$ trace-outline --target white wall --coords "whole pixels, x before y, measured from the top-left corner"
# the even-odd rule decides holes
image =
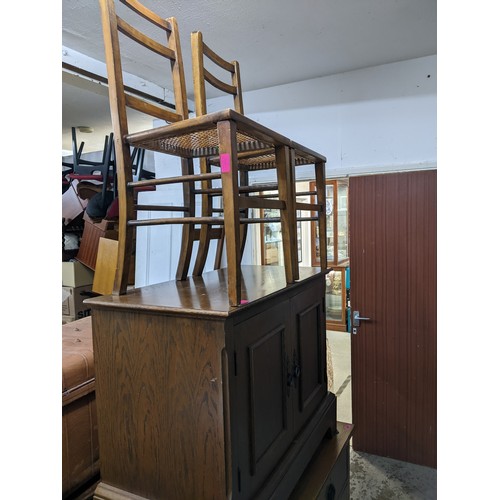
[[[436,167],[436,56],[420,58],[249,92],[244,91],[244,66],[242,70],[243,98],[246,115],[288,137],[323,154],[327,159],[327,176],[332,177],[344,176],[349,174],[393,170]],[[226,98],[214,98],[208,104],[209,112],[228,106]],[[297,178],[306,178],[312,174],[312,169],[303,174],[298,168]]]
[[[364,173],[436,167],[436,55],[422,58],[390,64],[244,93],[245,114],[266,126],[326,156],[328,178]],[[180,226],[168,226],[141,228],[138,232],[136,287],[174,279],[180,248]],[[140,194],[143,202],[182,205],[182,194],[178,185],[158,187],[157,192]],[[155,153],[155,168],[158,175],[180,175],[180,159]],[[259,262],[258,237],[252,237],[259,225],[252,225],[242,263]],[[213,98],[208,103],[209,112],[231,106],[227,98]],[[264,182],[273,179],[270,172],[263,171],[252,174],[251,182]],[[297,179],[312,179],[312,168],[302,167],[297,170]],[[213,248],[207,262],[213,263]],[[245,75],[243,66],[242,81],[244,87]],[[142,214],[148,218],[152,214]]]

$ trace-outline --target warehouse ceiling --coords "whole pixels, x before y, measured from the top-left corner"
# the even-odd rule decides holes
[[[243,89],[248,91],[394,62],[437,54],[436,0],[189,0],[143,0],[142,3],[163,17],[176,17],[179,25],[189,99],[193,97],[191,77],[190,32],[201,30],[206,43],[228,60],[237,59],[240,63]],[[89,126],[94,128],[94,133],[78,137],[86,143],[85,151],[101,149],[104,133],[109,133],[111,125],[105,87],[63,72],[62,96],[63,106],[63,149],[70,149],[70,126]],[[62,45],[94,60],[105,61],[98,0],[62,0]],[[163,67],[132,53],[124,62],[124,70],[154,84],[164,86]],[[137,121],[131,128],[139,130],[145,123],[139,115]]]

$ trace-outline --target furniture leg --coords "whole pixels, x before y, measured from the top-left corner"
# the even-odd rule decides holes
[[[317,191],[317,203],[322,205],[322,210],[318,212],[318,217],[319,235],[326,235],[326,202],[325,179],[325,162],[319,162],[315,164],[316,187]],[[327,267],[327,243],[325,238],[319,238],[320,261],[321,269],[326,271]]]
[[[295,192],[294,171],[291,166],[290,161],[290,148],[286,146],[276,146],[276,166],[277,170],[279,199],[285,202],[285,209],[281,211],[281,224],[283,244],[285,272],[287,283],[292,283],[299,278],[298,262],[296,248],[297,250],[297,227],[295,203]]]
[[[240,236],[240,219],[238,197],[238,164],[236,134],[236,122],[228,120],[219,122],[217,126],[219,141],[219,150],[221,165],[222,186],[224,209],[224,229],[226,237],[226,246],[228,277],[228,295],[230,306],[238,306],[241,301],[241,276],[240,261],[241,257]]]

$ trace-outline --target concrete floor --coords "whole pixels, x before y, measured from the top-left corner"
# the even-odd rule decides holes
[[[437,470],[426,467],[355,451],[351,449],[351,469],[350,486],[351,500],[432,500],[437,498]],[[345,332],[327,331],[327,339],[332,358],[333,372],[333,389],[337,397],[337,417],[339,421],[352,423],[351,387],[351,373],[350,334]]]

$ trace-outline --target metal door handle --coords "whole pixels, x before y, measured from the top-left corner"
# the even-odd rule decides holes
[[[365,321],[369,321],[372,319],[367,317],[362,317],[359,315],[359,311],[354,311],[353,314],[353,326],[356,327],[360,326],[360,322],[361,320]]]

